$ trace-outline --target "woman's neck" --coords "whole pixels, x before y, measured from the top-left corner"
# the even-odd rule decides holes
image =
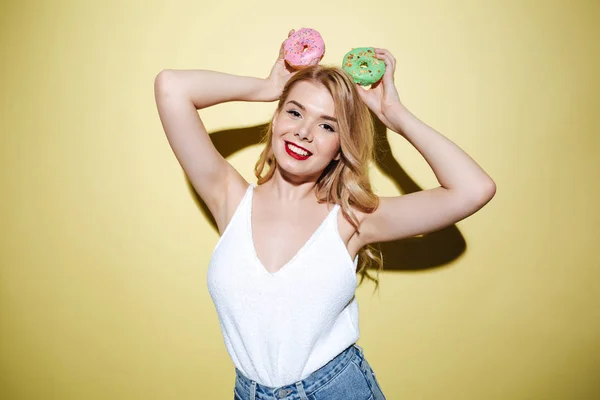
[[[315,199],[316,181],[311,180],[302,182],[300,181],[295,181],[282,177],[279,171],[275,171],[273,177],[268,181],[261,185],[259,190],[268,192],[268,195],[282,201],[291,202],[302,202],[309,199]]]

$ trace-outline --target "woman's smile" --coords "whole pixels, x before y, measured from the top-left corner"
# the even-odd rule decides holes
[[[311,152],[304,148],[294,144],[294,143],[288,141],[284,141],[285,143],[285,148],[287,153],[294,158],[298,160],[305,160],[309,158],[312,154]]]

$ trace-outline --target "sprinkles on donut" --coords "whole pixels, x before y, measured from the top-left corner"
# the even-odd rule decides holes
[[[344,57],[342,65],[342,69],[348,73],[355,82],[363,86],[368,86],[374,84],[382,78],[385,72],[385,65],[384,61],[376,58],[374,48],[370,47],[363,47],[359,48],[355,48],[348,52]]]
[[[324,54],[325,50],[324,40],[316,30],[309,28],[303,28],[293,33],[284,43],[284,58],[289,65],[296,69],[300,69],[319,64]]]

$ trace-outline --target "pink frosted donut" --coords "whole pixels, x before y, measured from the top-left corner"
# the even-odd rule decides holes
[[[315,30],[310,28],[303,28],[293,33],[284,43],[284,57],[290,66],[297,69],[305,68],[309,66],[317,65],[323,57],[325,50],[325,46],[324,41],[320,34]]]

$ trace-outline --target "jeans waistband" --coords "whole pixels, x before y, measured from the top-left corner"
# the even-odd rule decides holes
[[[300,381],[281,387],[271,387],[262,385],[246,377],[236,367],[236,374],[238,383],[251,393],[250,400],[259,399],[274,399],[284,398],[292,400],[307,400],[307,392],[311,393],[326,383],[338,374],[351,360],[353,356],[357,356],[363,357],[363,349],[354,343],[325,365],[312,373],[306,378]]]

